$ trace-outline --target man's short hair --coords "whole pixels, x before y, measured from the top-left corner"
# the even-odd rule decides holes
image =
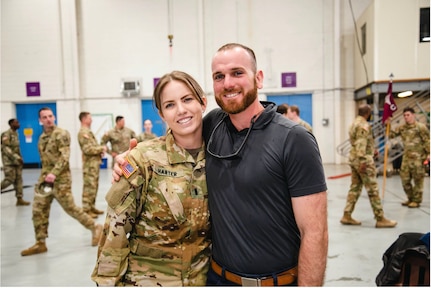
[[[218,52],[223,51],[230,50],[238,47],[244,49],[251,57],[252,69],[255,74],[257,70],[257,61],[256,56],[253,50],[250,48],[242,44],[236,43],[228,43],[224,45],[217,50]]]
[[[295,112],[299,117],[300,115],[300,110],[298,106],[296,105],[292,105],[288,108],[293,112]]]
[[[281,114],[286,114],[289,107],[289,105],[284,103],[279,105],[278,104],[276,112],[277,112]]]
[[[13,118],[8,121],[9,126],[11,126],[14,121],[18,119],[15,118]]]
[[[117,116],[115,120],[116,124],[117,123],[125,117],[121,116]]]
[[[49,111],[53,112],[51,108],[49,107],[43,107],[41,108],[40,108],[38,112],[38,113],[40,119],[40,113],[43,111]]]
[[[415,110],[411,107],[406,107],[403,109],[403,113],[408,112],[412,112],[410,113],[415,114]]]
[[[82,121],[86,116],[90,114],[90,112],[81,112],[79,115],[79,120]]]
[[[364,116],[371,112],[371,108],[370,105],[366,104],[361,104],[358,109],[358,115],[360,116]]]

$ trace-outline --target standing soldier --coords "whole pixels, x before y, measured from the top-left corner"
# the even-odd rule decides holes
[[[137,142],[142,142],[148,140],[153,139],[157,137],[153,132],[152,134],[152,128],[153,126],[151,120],[148,119],[144,121],[144,132],[139,135],[137,139]]]
[[[43,127],[43,133],[39,136],[38,148],[42,164],[41,174],[36,185],[33,205],[32,216],[36,239],[36,244],[22,251],[20,255],[25,256],[43,253],[47,251],[45,240],[48,236],[49,215],[52,201],[56,199],[64,210],[71,216],[92,232],[91,246],[97,246],[103,227],[95,223],[94,219],[87,214],[80,208],[75,205],[71,187],[71,173],[69,165],[70,149],[70,135],[68,131],[60,128],[55,125],[55,116],[50,108],[44,107],[39,110],[39,121]]]
[[[358,110],[358,115],[349,130],[349,135],[351,146],[349,158],[349,162],[352,172],[350,189],[348,193],[344,214],[340,222],[345,225],[360,225],[362,223],[352,218],[352,214],[356,203],[361,193],[363,185],[365,186],[376,221],[376,228],[391,228],[397,225],[396,221],[385,219],[383,209],[379,195],[378,186],[376,178],[377,173],[374,161],[374,157],[378,152],[374,146],[374,139],[371,127],[367,120],[371,115],[371,107],[367,104],[362,104]]]
[[[92,217],[96,219],[99,214],[105,213],[103,211],[96,209],[95,204],[98,189],[100,166],[102,157],[107,149],[105,145],[98,145],[96,138],[91,130],[92,118],[91,114],[88,112],[81,112],[79,115],[79,119],[81,123],[81,127],[78,134],[78,140],[82,152],[83,172],[83,181],[82,204],[83,210]]]
[[[393,131],[390,132],[390,138],[401,136],[404,148],[404,150],[400,172],[400,177],[404,191],[408,199],[404,202],[401,204],[410,208],[418,208],[422,200],[424,179],[426,172],[425,173],[424,161],[430,159],[430,138],[429,129],[422,123],[416,121],[414,108],[406,107],[403,111],[403,116],[406,123],[398,127]],[[412,185],[412,181],[414,182],[414,186]]]
[[[285,103],[284,103],[282,104],[281,104],[277,106],[277,110],[276,111],[280,114],[282,114],[285,118],[289,119],[288,115],[288,111],[289,105]]]
[[[311,133],[312,133],[312,129],[311,125],[307,122],[300,118],[300,110],[298,106],[296,105],[292,105],[288,107],[287,112],[287,117],[292,121],[304,127]]]
[[[136,138],[136,135],[134,131],[126,127],[125,126],[125,120],[123,116],[116,116],[116,124],[114,128],[105,133],[101,140],[101,145],[106,145],[109,141],[111,144],[111,149],[107,149],[108,154],[110,154],[113,159],[119,154],[129,149],[129,143],[131,139]],[[112,161],[112,166],[114,165],[114,161]]]
[[[20,152],[20,148],[18,134],[16,131],[20,128],[20,124],[18,120],[13,118],[8,121],[10,129],[6,131],[1,134],[1,147],[3,167],[5,176],[4,180],[1,183],[1,190],[2,190],[12,184],[15,190],[15,194],[17,199],[16,206],[26,206],[31,203],[23,200],[23,183],[22,174],[23,164],[23,160],[22,156]]]

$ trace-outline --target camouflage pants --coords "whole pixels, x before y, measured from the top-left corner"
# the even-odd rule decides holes
[[[54,193],[45,197],[41,196],[37,193],[35,193],[32,211],[33,217],[32,216],[37,241],[45,239],[48,237],[49,218],[51,206],[53,199],[56,199],[65,212],[77,220],[88,229],[92,230],[95,224],[94,220],[79,207],[75,205],[71,189],[71,184],[70,181],[67,183],[56,183],[54,187]],[[38,189],[38,184],[35,189]]]
[[[83,185],[82,202],[82,206],[85,211],[89,211],[93,208],[95,208],[95,204],[99,183],[100,161],[101,160],[93,161],[88,161],[84,163],[83,170]]]
[[[1,183],[1,188],[2,190],[6,188],[10,185],[14,185],[13,186],[15,190],[15,194],[17,198],[22,198],[23,196],[23,184],[22,171],[23,167],[21,165],[17,166],[7,165],[9,166],[4,166],[4,171],[5,177]]]
[[[344,211],[345,213],[352,214],[354,210],[357,201],[362,191],[363,185],[367,191],[370,203],[374,214],[374,218],[377,219],[383,217],[383,210],[380,197],[379,195],[378,186],[376,178],[376,170],[375,166],[369,166],[363,174],[359,170],[359,164],[351,164],[351,172],[352,172],[350,189],[348,193],[346,204]]]
[[[143,287],[156,286],[167,286],[171,287],[178,286],[205,286],[210,262],[209,249],[202,250],[198,255],[193,255],[201,249],[195,246],[199,244],[195,243],[188,245],[183,244],[182,248],[176,247],[171,247],[171,251],[167,250],[169,248],[159,249],[131,241],[130,246],[131,251],[128,256],[128,263],[126,272],[123,278],[124,286],[139,286]],[[144,254],[139,256],[135,253]]]
[[[424,180],[426,172],[424,168],[423,161],[419,159],[415,159],[403,158],[400,171],[400,176],[403,188],[409,201],[418,203],[422,203],[423,189]],[[412,181],[414,184],[413,186]]]

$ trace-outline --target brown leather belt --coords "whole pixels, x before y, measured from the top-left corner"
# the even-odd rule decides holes
[[[224,270],[224,276],[223,273],[223,268],[219,265],[213,260],[211,260],[211,266],[214,272],[220,276],[225,278],[225,279],[238,285],[245,286],[275,286],[275,283],[277,283],[277,286],[281,286],[288,285],[296,281],[297,277],[297,267],[288,270],[280,273],[276,275],[277,280],[272,276],[260,278],[250,278],[241,276],[231,272],[227,270]]]

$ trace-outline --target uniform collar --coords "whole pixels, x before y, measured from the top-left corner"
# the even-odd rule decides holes
[[[188,154],[187,150],[177,145],[176,143],[171,129],[168,129],[165,140],[167,156],[171,164],[182,163],[188,162],[193,163],[198,162],[204,159],[205,155],[204,153],[205,149],[205,146],[203,142],[201,150],[199,153],[196,162],[193,157],[189,152]]]

